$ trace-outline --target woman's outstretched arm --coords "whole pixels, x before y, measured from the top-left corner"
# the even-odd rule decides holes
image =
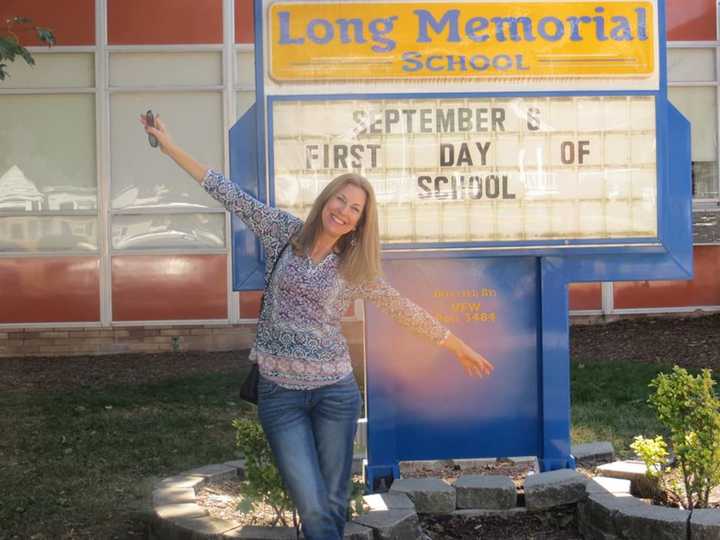
[[[284,211],[267,206],[245,192],[238,186],[218,172],[212,170],[199,162],[173,142],[163,122],[156,115],[154,127],[148,126],[144,115],[139,115],[146,132],[156,137],[161,151],[170,157],[202,186],[212,197],[220,202],[230,211],[236,214],[261,241],[271,256],[287,243],[288,239],[302,224],[301,220]]]
[[[376,304],[396,321],[417,334],[425,336],[437,344],[446,348],[452,352],[468,375],[480,377],[490,375],[494,368],[493,364],[438,322],[432,315],[403,296],[383,279],[379,279],[362,285],[358,289],[357,295]]]
[[[169,135],[163,122],[160,120],[159,115],[155,118],[155,127],[148,126],[145,115],[140,115],[140,119],[147,133],[155,136],[159,144],[160,150],[171,158],[183,169],[199,183],[202,183],[208,170],[208,168],[196,160],[181,148],[174,143]]]

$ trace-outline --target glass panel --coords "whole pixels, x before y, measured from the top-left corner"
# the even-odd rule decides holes
[[[717,157],[717,114],[716,87],[670,87],[669,92],[669,98],[673,103],[688,119],[691,123],[693,174],[693,195],[698,198],[718,198]]]
[[[117,215],[113,217],[112,232],[112,249],[181,248],[185,249],[220,248],[225,248],[225,227],[224,214],[173,214],[168,215]]]
[[[29,66],[23,61],[14,62],[10,70],[10,77],[1,83],[3,88],[36,88],[51,87],[74,88],[85,88],[94,86],[94,55],[90,53],[44,53],[32,52],[35,60],[35,66]]]
[[[242,91],[237,93],[237,117],[240,118],[256,101],[255,91],[249,92]]]
[[[380,218],[381,239],[386,243],[413,242],[499,241],[655,237],[657,205],[654,183],[645,183],[644,178],[657,178],[653,97],[638,96],[610,97],[552,97],[536,98],[465,98],[421,99],[285,100],[272,103],[274,162],[270,164],[276,205],[300,216],[306,215],[316,196],[335,175],[354,170],[366,176],[376,189]]]
[[[111,53],[109,72],[111,86],[149,86],[172,85],[222,85],[222,61],[220,52],[200,52],[194,53],[184,52],[182,53]]]
[[[181,93],[157,93],[115,94],[111,95],[111,203],[113,209],[194,207],[198,208],[219,207],[190,176],[157,149],[150,147],[138,119],[139,115],[149,109],[160,115],[175,141],[202,163],[214,168],[222,168],[223,152],[222,97],[220,93],[198,92]]]
[[[668,48],[668,80],[671,82],[710,82],[715,81],[716,77],[715,60],[715,50],[710,48],[706,49],[696,49]]]
[[[0,252],[25,251],[49,251],[70,250],[93,251],[97,250],[97,220],[95,216],[83,217],[67,217],[63,216],[43,217],[34,216],[30,217],[0,217]]]
[[[25,96],[5,95],[0,100],[0,194],[0,211],[30,211],[95,209],[97,205],[97,178],[95,156],[95,107],[93,95],[29,95]]]
[[[236,57],[236,83],[239,88],[242,89],[254,90],[255,86],[254,52],[250,51],[238,51]]]
[[[693,195],[698,198],[720,198],[717,162],[697,161],[692,161]]]

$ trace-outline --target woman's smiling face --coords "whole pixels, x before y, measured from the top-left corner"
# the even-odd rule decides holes
[[[322,211],[322,220],[323,232],[337,239],[354,230],[362,216],[367,198],[365,191],[361,188],[353,184],[348,183],[331,196],[325,204]]]

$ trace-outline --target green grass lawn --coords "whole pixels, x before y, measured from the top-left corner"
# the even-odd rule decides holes
[[[216,373],[150,384],[129,385],[101,388],[85,388],[61,393],[7,392],[0,394],[0,434],[0,483],[3,495],[0,499],[0,538],[86,538],[141,538],[144,527],[143,516],[149,508],[152,485],[159,479],[192,468],[235,458],[234,433],[229,423],[237,416],[251,414],[250,407],[237,403],[238,374]]]
[[[142,538],[144,529],[144,517],[149,508],[152,485],[159,479],[194,467],[235,459],[234,434],[229,422],[236,416],[254,414],[250,407],[236,402],[238,374],[214,373],[186,377],[153,384],[130,384],[100,388],[86,387],[61,392],[11,391],[0,393],[0,466],[0,538]],[[572,368],[572,441],[612,440],[620,456],[629,455],[628,445],[636,434],[652,435],[661,431],[646,403],[649,382],[660,369],[657,365],[626,363],[574,364]]]
[[[587,363],[573,362],[571,369],[571,387],[572,419],[571,437],[574,444],[602,440],[612,441],[618,457],[629,457],[633,454],[629,447],[635,436],[641,434],[647,436],[663,433],[662,427],[655,418],[655,413],[646,402],[651,390],[647,385],[660,371],[671,371],[671,366],[629,362]]]

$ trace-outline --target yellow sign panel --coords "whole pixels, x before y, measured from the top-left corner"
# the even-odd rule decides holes
[[[508,3],[494,2],[458,2],[454,3],[298,2],[278,1],[269,7],[270,76],[277,81],[425,79],[468,79],[590,77],[646,77],[654,74],[656,34],[654,4],[647,1],[618,1],[581,2],[561,1]]]

